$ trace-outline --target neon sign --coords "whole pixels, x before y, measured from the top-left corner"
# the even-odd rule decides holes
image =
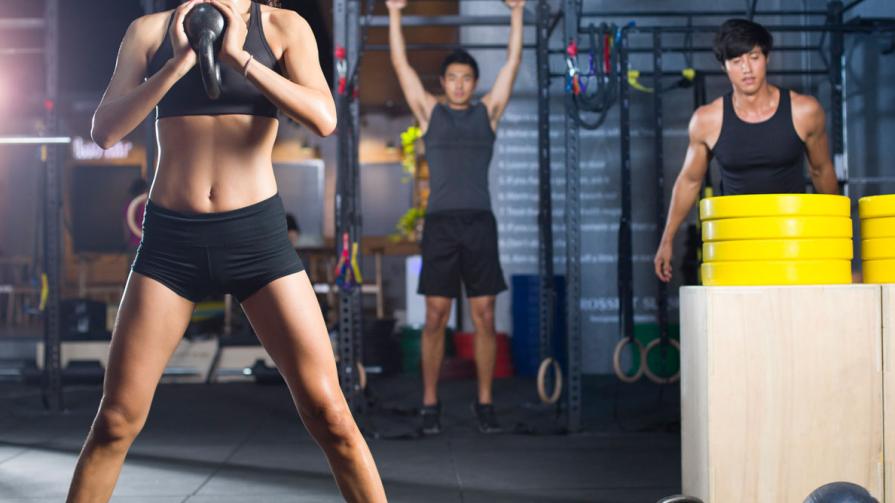
[[[108,149],[103,149],[95,143],[80,137],[75,137],[72,142],[72,149],[73,157],[77,160],[116,159],[127,159],[134,147],[133,143],[128,141],[119,142]]]

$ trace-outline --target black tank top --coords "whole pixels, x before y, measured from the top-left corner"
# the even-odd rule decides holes
[[[434,107],[424,139],[430,176],[430,194],[426,213],[433,213],[454,210],[491,210],[488,174],[496,136],[492,128],[486,107],[479,103],[462,110],[456,110],[439,103]]]
[[[238,71],[221,64],[221,94],[217,100],[210,99],[205,92],[198,64],[172,86],[156,107],[156,118],[192,115],[214,115],[235,114],[277,117],[277,107],[254,85]],[[276,59],[265,38],[262,25],[260,7],[254,0],[251,4],[250,17],[244,49],[252,55],[257,62],[282,74]],[[164,41],[150,61],[147,70],[149,77],[157,73],[174,54],[167,29]],[[169,28],[173,18],[173,14],[168,24]]]
[[[738,117],[732,104],[732,92],[723,96],[723,121],[720,135],[712,151],[713,157],[719,162],[721,177],[721,193],[727,195],[774,193],[804,193],[806,184],[803,170],[804,144],[798,135],[793,124],[790,93],[787,89],[779,88],[780,97],[777,109],[772,117],[760,123],[747,123]]]

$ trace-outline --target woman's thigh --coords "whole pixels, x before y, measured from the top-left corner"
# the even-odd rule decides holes
[[[257,335],[277,365],[299,405],[308,405],[328,402],[336,397],[342,398],[332,347],[317,299],[306,273],[302,271],[273,281],[244,301],[242,305]]]
[[[113,332],[108,365],[104,385],[104,406],[126,407],[128,413],[146,413],[160,378],[170,358],[183,336],[194,308],[194,303],[178,295],[157,281],[137,273],[131,273],[121,303]]]

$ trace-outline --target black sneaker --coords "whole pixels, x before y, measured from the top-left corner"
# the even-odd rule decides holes
[[[441,403],[439,402],[438,404],[430,406],[422,406],[420,412],[422,423],[421,432],[425,435],[435,435],[440,434],[442,430],[441,425]]]
[[[479,431],[485,434],[490,434],[499,433],[503,431],[497,420],[493,404],[482,404],[475,401],[472,405],[473,412],[476,418]]]

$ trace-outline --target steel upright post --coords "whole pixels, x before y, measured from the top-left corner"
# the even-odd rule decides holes
[[[580,303],[581,299],[580,182],[579,149],[579,127],[576,117],[578,111],[571,93],[566,93],[565,136],[566,186],[565,222],[566,226],[566,272],[567,362],[568,385],[566,397],[567,411],[567,427],[569,431],[579,431],[581,426],[581,345],[582,331]],[[578,38],[579,24],[580,0],[564,0],[564,45]]]
[[[48,294],[44,311],[44,401],[49,410],[57,413],[63,409],[62,371],[61,366],[60,282],[61,260],[61,169],[57,145],[41,145],[41,158],[45,165],[44,256],[44,271],[46,275]],[[56,109],[56,101],[58,97],[58,74],[59,58],[58,25],[59,7],[58,0],[46,0],[45,9],[46,23],[44,27],[46,82],[45,120],[46,136],[55,136],[58,131],[58,119]]]

